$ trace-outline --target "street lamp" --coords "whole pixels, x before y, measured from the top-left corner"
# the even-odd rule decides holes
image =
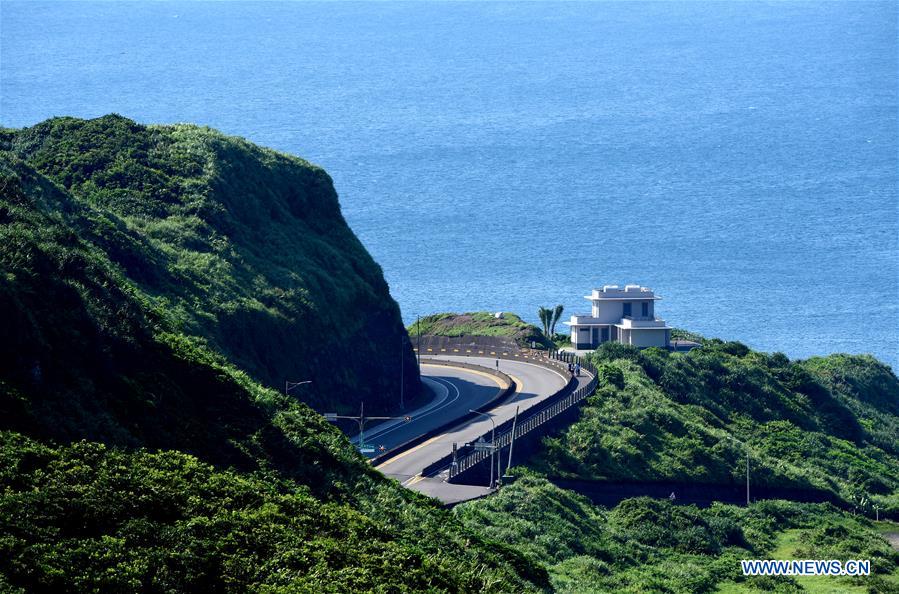
[[[287,396],[289,392],[295,388],[302,385],[311,384],[313,380],[308,380],[296,382],[286,381],[285,382],[285,388],[284,392]]]
[[[402,335],[400,355],[401,364],[400,383],[400,407],[401,411],[405,411],[404,400],[404,356],[405,352],[404,348],[406,343],[406,336]]]
[[[420,341],[421,337],[420,320],[420,315],[417,315],[416,327],[417,329],[417,338],[416,353],[417,365],[420,367],[421,346]]]
[[[469,412],[483,416],[489,419],[492,425],[491,436],[491,446],[490,469],[490,488],[494,488],[494,457],[496,448],[495,435],[495,423],[491,415],[471,409],[469,409]]]

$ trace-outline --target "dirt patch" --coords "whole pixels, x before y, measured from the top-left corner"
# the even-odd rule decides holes
[[[895,550],[899,550],[899,532],[889,532],[884,534],[884,536],[891,545]]]

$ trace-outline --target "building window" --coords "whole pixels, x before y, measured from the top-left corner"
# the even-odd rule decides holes
[[[628,302],[623,304],[623,316],[631,316],[632,314],[632,304]]]
[[[644,317],[648,317],[649,315],[649,305],[647,302],[643,302],[645,303],[642,303],[642,316]]]

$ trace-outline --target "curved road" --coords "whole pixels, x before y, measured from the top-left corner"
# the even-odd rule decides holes
[[[507,383],[492,375],[479,371],[428,364],[424,358],[421,364],[421,379],[435,397],[427,404],[406,414],[412,416],[412,421],[407,423],[400,420],[388,421],[377,425],[366,431],[365,441],[378,447],[382,446],[389,450],[446,423],[450,419],[462,417],[471,409],[478,409],[496,397],[499,391],[506,389]],[[358,434],[352,438],[353,443],[358,443]]]
[[[393,447],[468,412],[493,398],[502,387],[499,379],[487,374],[462,368],[427,365],[427,358],[422,358],[422,377],[429,384],[438,383],[437,396],[431,404],[421,409],[426,415],[418,418],[414,412],[412,422],[399,425],[375,427],[365,441]],[[422,469],[450,453],[454,442],[460,444],[472,441],[491,430],[491,420],[480,417],[474,420],[462,423],[437,436],[378,465],[377,469],[407,486],[448,502],[471,498],[487,492],[486,488],[447,484],[438,478],[424,478],[418,475]],[[499,370],[513,378],[517,387],[516,392],[489,412],[497,425],[513,417],[517,406],[524,411],[564,387],[569,379],[563,373],[527,362],[500,359]],[[441,356],[440,360],[465,362],[496,369],[496,358]]]

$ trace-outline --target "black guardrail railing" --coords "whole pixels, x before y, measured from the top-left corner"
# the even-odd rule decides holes
[[[567,386],[542,402],[527,410],[516,419],[509,420],[496,427],[496,436],[492,449],[498,453],[512,445],[514,441],[534,431],[580,403],[595,392],[597,383],[596,370],[593,365],[573,353],[564,351],[550,351],[543,360],[563,363],[567,372],[567,363],[579,364],[582,371],[586,371],[592,377],[588,383],[572,391],[573,377]],[[455,458],[444,459],[428,467],[423,475],[434,474],[449,465],[449,482],[491,457],[490,449],[476,450],[471,446],[464,446],[456,451]],[[489,443],[490,431],[478,438]]]

